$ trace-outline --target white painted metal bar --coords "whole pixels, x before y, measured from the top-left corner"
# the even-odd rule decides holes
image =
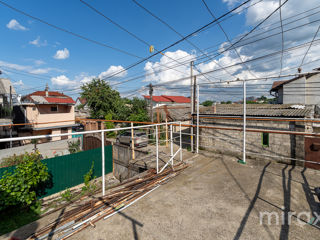
[[[156,131],[156,168],[158,174],[159,172],[159,152],[158,137],[158,126],[155,126],[156,130],[155,133]]]
[[[170,162],[171,162],[171,163],[173,167],[173,158],[180,152],[181,152],[182,149],[180,147],[177,151],[169,160],[162,168],[159,172],[160,173],[165,169]]]
[[[42,135],[23,137],[6,138],[2,138],[1,137],[0,142],[8,142],[13,141],[28,140],[33,139],[48,138],[66,136],[80,135],[87,134],[98,133],[105,132],[109,132],[123,130],[131,130],[131,127],[126,127],[122,128],[115,128],[111,129],[95,130],[87,131],[71,133],[53,134],[46,135]],[[139,129],[143,128],[152,127],[158,126],[165,125],[165,123],[160,123],[158,124],[154,124],[138,126],[132,127],[135,129]],[[167,124],[177,124],[180,122],[170,122]]]
[[[101,132],[101,137],[102,153],[102,196],[105,196],[105,154],[104,139],[104,132]]]
[[[170,125],[170,157],[174,156],[173,155],[173,140],[174,142],[173,135],[173,127],[174,126]]]
[[[182,132],[181,121],[179,123],[180,139],[180,149],[182,149]],[[182,150],[180,152],[180,161],[182,161]]]
[[[198,84],[197,87],[197,128],[196,132],[197,136],[196,143],[196,153],[200,152],[199,151],[199,108],[200,102],[199,91],[200,93],[199,88],[200,88]]]
[[[246,80],[243,80],[243,158],[242,160],[245,164],[246,162]]]

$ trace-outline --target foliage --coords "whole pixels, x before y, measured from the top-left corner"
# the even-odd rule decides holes
[[[39,194],[39,189],[49,178],[48,168],[41,161],[41,155],[37,152],[35,153],[25,153],[22,161],[16,167],[13,172],[6,171],[3,176],[0,180],[0,210],[4,209],[10,206],[29,206],[34,205],[36,201]]]
[[[145,100],[134,97],[133,99],[121,98],[119,92],[111,88],[111,86],[105,81],[97,78],[86,84],[81,87],[82,90],[81,95],[82,98],[86,98],[88,106],[90,110],[91,117],[94,118],[110,120],[115,119],[119,120],[140,121],[149,121],[149,118],[147,110],[147,104]],[[111,128],[111,124],[110,126],[106,123],[106,128]]]
[[[23,162],[25,154],[21,154],[19,155],[14,154],[14,155],[9,157],[3,158],[1,164],[0,162],[0,167],[7,167],[17,165]]]
[[[93,180],[97,177],[93,176],[94,167],[94,163],[93,161],[90,169],[84,176],[84,187],[83,185],[82,190],[85,194],[85,192],[92,192],[96,189],[96,185],[95,187],[94,183],[91,183],[91,180]]]
[[[60,195],[63,200],[70,202],[72,198],[72,195],[70,189],[67,189],[67,190],[61,193]]]
[[[109,84],[105,81],[95,77],[92,81],[81,86],[82,91],[81,93],[81,97],[87,99],[87,104],[90,110],[91,117],[96,118],[103,118],[106,114],[110,113],[114,116],[119,117],[123,114],[122,108],[123,102],[118,91],[112,89]]]
[[[230,101],[225,101],[227,102],[223,101],[220,103],[222,104],[232,104],[232,101],[228,100]]]
[[[78,141],[68,141],[68,150],[70,153],[71,154],[76,153],[81,151],[80,146],[80,139],[76,140]]]
[[[0,235],[2,235],[10,232],[36,220],[40,218],[41,210],[40,211],[41,207],[42,206],[38,205],[34,208],[22,208],[18,207],[8,208],[0,212]]]
[[[214,102],[210,100],[205,100],[207,101],[204,101],[201,105],[208,107],[208,106],[212,106]]]
[[[112,122],[106,122],[104,123],[106,128],[107,129],[111,129],[115,128],[115,124]],[[112,115],[113,114],[109,113],[107,115],[106,113],[105,120],[112,120]],[[107,133],[107,137],[113,137],[115,136],[115,132],[107,132],[106,135]]]

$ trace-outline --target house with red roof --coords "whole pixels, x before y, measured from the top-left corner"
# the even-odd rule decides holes
[[[190,98],[182,96],[176,96],[163,95],[159,96],[152,96],[152,104],[154,107],[158,107],[164,105],[181,105],[190,104],[191,101]],[[146,95],[143,95],[143,96],[146,100],[150,101],[150,96]]]
[[[26,124],[24,127],[19,129],[19,135],[24,136],[37,135],[45,135],[65,133],[72,133],[72,127],[76,126],[75,121],[75,113],[74,109],[75,101],[70,97],[62,93],[54,91],[49,91],[48,85],[44,91],[37,91],[22,97],[20,109],[24,116],[24,121]],[[54,137],[51,139],[43,139],[39,142],[45,142],[49,140],[53,141],[71,138],[71,136],[64,136],[60,137]]]

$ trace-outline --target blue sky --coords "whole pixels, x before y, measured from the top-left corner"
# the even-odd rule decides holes
[[[46,25],[14,11],[0,4],[0,34],[1,38],[0,53],[0,68],[4,72],[3,76],[12,78],[18,93],[25,94],[34,90],[42,90],[47,82],[51,89],[66,91],[75,98],[78,94],[76,90],[71,91],[96,76],[104,76],[138,61],[137,58],[88,42],[52,28]],[[64,1],[60,0],[52,1],[29,0],[31,1],[3,0],[7,3],[16,8],[53,24],[84,36],[142,57],[150,55],[148,47],[113,25],[79,1]],[[130,0],[114,1],[101,1],[89,1],[95,8],[145,41],[155,46],[156,49],[161,49],[181,38],[180,37],[141,9]],[[184,36],[213,20],[200,0],[192,0],[184,1],[180,0],[172,1],[139,0],[138,2],[164,20]],[[265,0],[265,5],[257,5],[223,22],[223,27],[231,39],[248,30],[260,20],[259,16],[265,16],[275,8],[278,1]],[[190,71],[187,67],[180,66],[179,71],[184,73],[168,71],[164,74],[159,74],[123,84],[118,86],[119,91],[126,93],[130,90],[146,85],[150,82],[164,82],[188,75]],[[215,26],[189,39],[201,49],[223,43],[226,39],[219,27]],[[168,64],[169,58],[159,55],[150,60],[148,65],[144,63],[122,74],[117,78],[112,80],[111,84],[122,81],[136,74],[149,73],[162,67],[157,64]],[[186,42],[184,42],[168,50],[165,54],[177,60],[182,56],[195,56],[201,54]],[[236,0],[206,0],[207,4],[217,17],[228,11],[231,7],[243,2]],[[222,56],[215,60],[226,66],[237,61],[235,56],[230,53]],[[238,49],[244,52],[243,59],[250,59],[255,54],[245,49]],[[208,61],[207,65],[199,65],[201,71],[214,69]],[[224,72],[223,80],[231,79]],[[240,69],[234,69],[233,74],[239,74]],[[293,14],[289,10],[294,8],[288,6],[288,15]],[[167,93],[163,90],[158,90],[158,94]],[[312,37],[313,30],[308,37]],[[269,46],[267,42],[262,46]]]

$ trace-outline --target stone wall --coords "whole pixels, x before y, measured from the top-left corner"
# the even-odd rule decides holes
[[[292,162],[289,158],[304,159],[305,157],[304,144],[304,136],[300,136],[284,134],[269,133],[269,145],[265,147],[262,143],[262,133],[258,132],[246,132],[246,146],[247,156],[258,159],[271,159],[279,162],[290,163]],[[226,154],[235,155],[242,159],[243,137],[243,132],[234,130],[221,130],[204,128],[200,128],[200,147],[222,153]],[[303,123],[291,122],[267,121],[247,121],[247,128],[289,131],[299,131],[304,132],[305,130]],[[202,119],[200,125],[219,127],[243,128],[242,120],[231,120],[209,119]],[[301,162],[297,162],[297,165],[301,165]],[[277,157],[269,157],[269,155],[275,156]]]

